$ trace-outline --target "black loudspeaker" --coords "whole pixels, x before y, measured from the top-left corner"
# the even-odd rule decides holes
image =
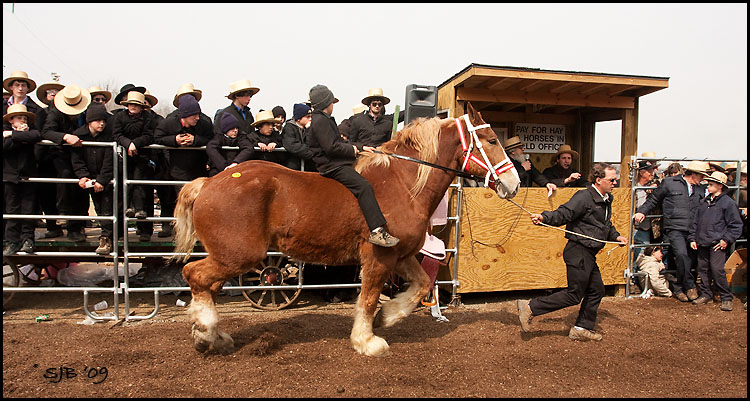
[[[437,112],[437,105],[438,91],[436,86],[429,86],[423,85],[411,84],[406,86],[406,92],[404,125],[419,117],[424,117],[428,118],[435,117]]]

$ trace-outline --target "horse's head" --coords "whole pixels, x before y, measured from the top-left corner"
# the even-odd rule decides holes
[[[484,120],[479,112],[475,110],[471,103],[467,103],[467,114],[456,119],[457,126],[464,152],[462,163],[464,169],[471,174],[479,176],[485,176],[490,187],[494,189],[500,198],[511,198],[515,196],[520,186],[520,180],[517,172],[511,160],[507,155],[496,134]]]

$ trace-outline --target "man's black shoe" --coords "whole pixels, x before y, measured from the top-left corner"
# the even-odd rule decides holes
[[[35,246],[34,242],[30,239],[25,239],[27,240],[24,240],[21,248],[20,249],[21,252],[31,253],[35,253]]]

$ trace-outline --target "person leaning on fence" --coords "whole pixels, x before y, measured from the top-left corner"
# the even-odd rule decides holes
[[[555,156],[556,162],[553,166],[547,168],[542,173],[547,179],[558,187],[586,187],[586,180],[582,177],[581,173],[572,166],[573,159],[578,159],[579,154],[566,144],[562,144],[559,148]]]
[[[545,187],[549,190],[556,190],[557,186],[537,170],[524,152],[524,146],[519,137],[515,136],[504,141],[503,146],[514,165],[515,168],[519,175],[522,187],[531,187],[532,181],[541,187]]]
[[[213,138],[213,124],[205,122],[202,116],[200,105],[194,96],[180,96],[179,101],[179,106],[175,113],[171,113],[157,125],[154,136],[155,143],[175,148],[184,147],[203,147]],[[169,150],[169,175],[172,180],[190,181],[199,177],[207,177],[207,155],[204,149],[193,149],[189,150]]]
[[[301,170],[303,159],[305,171],[317,171],[312,160],[313,153],[308,144],[309,129],[311,122],[311,108],[305,104],[298,103],[293,106],[293,118],[285,124],[282,130],[282,144],[288,153],[287,165],[290,169]]]
[[[340,136],[335,120],[332,115],[334,104],[339,101],[325,85],[315,85],[309,93],[313,108],[310,138],[310,147],[314,153],[313,159],[320,174],[324,177],[333,179],[344,185],[356,197],[370,231],[368,241],[378,246],[389,247],[395,246],[400,240],[392,235],[385,229],[386,221],[378,204],[371,184],[352,167],[359,152],[371,152],[376,150],[370,146],[348,143]]]
[[[36,213],[36,196],[34,183],[19,181],[27,178],[36,176],[37,168],[34,153],[34,144],[42,140],[42,136],[38,129],[33,128],[36,117],[34,113],[28,111],[25,105],[18,103],[8,106],[3,117],[3,172],[4,194],[4,213],[32,215]],[[27,219],[9,219],[4,225],[4,238],[7,244],[3,251],[4,256],[12,255],[19,251],[30,253],[35,253],[35,221]]]
[[[658,205],[662,207],[664,235],[669,243],[669,250],[674,257],[677,280],[674,284],[673,289],[674,296],[682,302],[688,302],[699,298],[694,278],[691,272],[693,264],[694,252],[689,249],[687,237],[692,219],[705,194],[705,188],[699,184],[704,178],[709,167],[707,162],[692,161],[686,169],[684,174],[665,178],[661,183],[647,198],[643,205],[637,208],[633,218],[636,224],[642,223],[649,212]]]
[[[368,95],[362,99],[361,103],[369,108],[367,112],[361,114],[357,114],[349,119],[351,124],[348,138],[351,143],[360,143],[369,146],[376,147],[391,139],[391,134],[393,127],[393,114],[385,115],[385,107],[390,101],[389,97],[384,96],[382,88],[372,88],[368,90]],[[398,122],[404,122],[404,113],[400,113]]]
[[[656,187],[654,175],[659,163],[643,160],[639,160],[637,168],[637,186],[645,186]],[[651,223],[651,218],[645,217],[643,221],[634,225],[635,230],[633,240],[633,244],[641,244],[652,243],[654,239]],[[637,208],[644,204],[648,195],[653,191],[646,189],[635,189],[635,207]],[[633,260],[637,260],[642,249],[636,247],[634,250]]]
[[[214,135],[223,135],[219,122],[220,122],[223,114],[230,113],[239,121],[239,130],[245,134],[250,133],[253,129],[251,124],[255,121],[250,109],[248,106],[253,96],[261,90],[251,85],[250,80],[240,80],[231,83],[229,86],[229,93],[226,97],[232,101],[230,105],[218,112],[214,121]]]
[[[591,184],[575,193],[570,200],[553,211],[545,211],[540,214],[531,214],[531,219],[534,224],[544,223],[553,226],[567,225],[566,230],[600,240],[598,241],[568,232],[564,233],[568,241],[563,252],[563,259],[566,265],[567,288],[547,296],[517,302],[522,331],[529,332],[532,317],[541,315],[581,303],[580,309],[575,325],[569,330],[569,338],[576,340],[601,340],[603,335],[593,332],[600,302],[604,295],[605,290],[600,271],[596,261],[596,255],[605,245],[602,241],[618,241],[622,247],[627,244],[627,238],[620,235],[611,222],[612,189],[615,185],[617,172],[611,165],[604,163],[596,163],[592,168],[588,178]]]
[[[72,147],[82,147],[82,140],[72,132],[85,125],[85,111],[91,102],[91,97],[88,91],[75,85],[68,85],[54,96],[54,108],[49,109],[42,133],[42,137],[59,145],[66,144],[71,146],[60,146],[58,155],[52,160],[57,171],[57,178],[76,178],[71,162],[70,152]],[[58,184],[57,189],[59,202],[58,207],[59,212],[64,215],[86,216],[90,205],[88,193],[80,188],[77,184]],[[84,231],[85,225],[84,220],[67,220],[67,238],[74,242],[84,242],[86,238]]]
[[[213,176],[227,169],[233,168],[238,164],[251,159],[254,151],[247,134],[239,130],[239,121],[231,113],[224,113],[219,124],[223,133],[220,135],[216,135],[210,140],[206,146],[206,152],[208,156],[210,169],[209,176]],[[239,150],[229,149],[221,149],[225,146],[228,147],[239,147]]]
[[[58,147],[36,144],[34,151],[38,167],[38,177],[49,178],[53,178],[57,177],[57,173],[54,163],[54,159],[59,156],[62,152]],[[58,92],[65,87],[58,82],[49,82],[41,85],[37,87],[36,94],[39,101],[45,105],[36,114],[36,124],[40,129],[44,126],[49,110],[54,109],[54,98]],[[53,183],[37,183],[36,190],[40,214],[53,215],[59,215],[57,184]],[[53,219],[45,219],[46,227],[46,232],[43,233],[43,238],[54,238],[63,236],[62,226],[57,225],[57,220]]]
[[[716,171],[707,177],[709,195],[702,200],[691,222],[688,240],[692,249],[697,251],[698,269],[700,280],[700,297],[692,302],[697,305],[706,304],[712,301],[713,292],[709,282],[713,279],[720,296],[721,302],[720,310],[731,312],[733,296],[728,284],[724,268],[728,255],[728,247],[740,237],[743,227],[741,218],[736,203],[724,193],[727,188],[727,178],[724,173]]]
[[[112,131],[116,142],[125,149],[127,160],[127,169],[128,179],[139,180],[153,180],[155,173],[155,164],[152,160],[151,150],[146,147],[152,144],[157,121],[150,112],[145,111],[147,105],[144,93],[137,90],[129,90],[119,104],[128,107],[114,114]],[[131,185],[129,187],[125,216],[141,219],[154,216],[153,185]],[[153,222],[139,220],[136,224],[139,232],[139,241],[150,241],[153,231]],[[145,88],[141,87],[145,93]]]
[[[73,149],[71,153],[71,162],[76,175],[79,179],[79,187],[89,192],[97,214],[101,216],[113,216],[113,186],[111,182],[114,178],[113,153],[112,147],[85,146]],[[87,124],[81,127],[74,132],[83,142],[114,142],[111,127],[106,125],[111,116],[106,110],[105,106],[100,103],[92,103],[87,110],[86,115]],[[111,252],[113,233],[113,222],[109,220],[100,220],[101,232],[96,253],[102,255],[107,255]]]
[[[276,121],[271,110],[262,110],[256,116],[255,120],[252,125],[255,129],[247,135],[253,148],[258,147],[261,151],[254,151],[252,158],[254,160],[263,160],[280,164],[286,166],[287,154],[282,151],[274,151],[274,149],[282,147],[283,139],[280,132],[274,129]]]
[[[656,296],[672,297],[672,292],[669,288],[668,282],[661,272],[666,269],[663,260],[664,254],[661,246],[647,246],[638,257],[635,262],[638,272],[645,273],[639,279],[641,287],[645,289],[648,283]]]

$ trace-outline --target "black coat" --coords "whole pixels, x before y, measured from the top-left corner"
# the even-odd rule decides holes
[[[305,159],[305,171],[315,171],[315,167],[312,159],[314,155],[308,144],[307,139],[310,133],[310,129],[301,127],[293,121],[288,121],[284,126],[281,133],[283,146],[288,153],[287,167],[296,170],[301,170],[301,160]]]
[[[95,180],[106,187],[114,177],[113,160],[113,149],[110,147],[102,147],[85,146],[71,149],[71,161],[76,177],[80,179],[85,177]],[[106,126],[104,130],[95,137],[91,134],[87,124],[76,130],[74,134],[79,137],[82,141],[93,142],[114,142],[112,130],[110,126]]]
[[[34,144],[42,140],[41,134],[38,130],[31,127],[28,131],[20,131],[12,130],[10,124],[6,124],[2,127],[4,131],[12,131],[11,136],[3,138],[3,181],[6,182],[18,183],[21,178],[35,177],[37,173],[37,165],[34,153]]]
[[[41,134],[43,139],[49,140],[59,145],[64,143],[63,138],[65,134],[71,134],[80,127],[86,125],[85,120],[85,116],[83,112],[75,116],[71,116],[64,113],[55,108],[51,107],[47,109],[47,114]]]
[[[358,114],[349,118],[350,125],[348,138],[350,142],[361,143],[364,145],[376,147],[391,139],[391,134],[393,127],[393,114],[383,115],[374,120],[368,111]],[[404,113],[400,113],[399,122],[403,121]]]
[[[248,106],[246,109],[244,118],[234,105],[235,104],[231,104],[218,112],[214,119],[214,135],[223,134],[221,130],[221,119],[224,113],[230,113],[239,121],[239,131],[247,133],[251,132],[255,129],[252,125],[254,119]]]
[[[248,134],[248,138],[253,148],[258,147],[260,143],[266,144],[276,143],[276,148],[280,148],[283,147],[283,139],[280,132],[273,130],[270,135],[261,135],[258,130],[254,130]],[[270,152],[257,150],[252,154],[252,160],[264,160],[280,164],[286,166],[288,157],[287,153],[283,151],[274,151]]]
[[[136,147],[138,153],[137,157],[150,158],[150,149],[144,148],[154,143],[154,133],[159,120],[155,117],[156,114],[144,110],[136,116],[130,115],[127,109],[120,109],[114,112],[112,119],[111,129],[114,140],[121,146],[124,147],[125,155],[132,142]]]
[[[583,176],[578,179],[565,184],[564,180],[568,178],[572,173],[581,173],[571,166],[569,169],[563,169],[558,163],[544,170],[542,174],[551,182],[558,187],[585,187],[587,183]]]
[[[208,122],[201,116],[198,122],[195,126],[187,128],[183,127],[180,119],[176,113],[170,113],[165,119],[158,123],[154,133],[154,143],[176,148],[180,148],[176,141],[176,136],[181,133],[188,133],[194,136],[194,143],[189,147],[199,147],[207,145],[209,141],[213,138],[213,127],[209,118]],[[206,167],[208,159],[207,155],[204,149],[189,150],[168,150],[169,164],[169,174],[172,179],[184,181],[189,181],[202,176],[207,176],[207,171]]]
[[[309,139],[309,145],[314,154],[313,159],[320,174],[326,174],[342,166],[351,166],[354,162],[356,158],[354,144],[360,151],[363,145],[346,142],[339,134],[337,125],[333,116],[329,116],[319,110],[312,111],[312,119]]]
[[[520,162],[511,157],[510,159],[513,163],[515,168],[518,173],[521,183],[521,187],[531,187],[532,181],[541,187],[544,187],[550,181],[543,174],[539,172],[533,164],[531,164],[531,169],[528,171],[525,170]]]
[[[570,200],[563,204],[554,211],[545,211],[541,213],[545,224],[556,226],[567,225],[566,230],[585,235],[605,241],[616,241],[620,235],[611,222],[611,215],[612,193],[605,202],[592,185],[588,185],[585,189],[580,190],[573,195]],[[566,232],[565,236],[568,240],[597,251],[604,247],[604,243]]]
[[[706,247],[713,246],[723,239],[727,244],[731,244],[737,240],[742,233],[743,228],[743,224],[737,204],[728,196],[723,193],[715,198],[710,195],[702,200],[694,216],[691,221],[690,230],[688,236],[688,242],[696,241],[698,246]]]
[[[663,216],[663,227],[666,229],[679,230],[688,232],[691,221],[701,201],[705,196],[705,187],[701,185],[694,185],[692,195],[688,196],[687,182],[685,180],[683,174],[671,177],[667,177],[662,180],[658,187],[649,194],[644,204],[637,209],[637,212],[646,215],[657,205],[661,204]]]
[[[246,133],[240,130],[236,138],[230,138],[223,134],[216,135],[210,140],[206,146],[206,152],[208,156],[210,169],[209,176],[215,175],[222,171],[228,166],[233,163],[241,163],[245,161],[250,160],[254,152],[253,147]],[[236,147],[240,148],[237,150],[222,149],[223,146]]]

